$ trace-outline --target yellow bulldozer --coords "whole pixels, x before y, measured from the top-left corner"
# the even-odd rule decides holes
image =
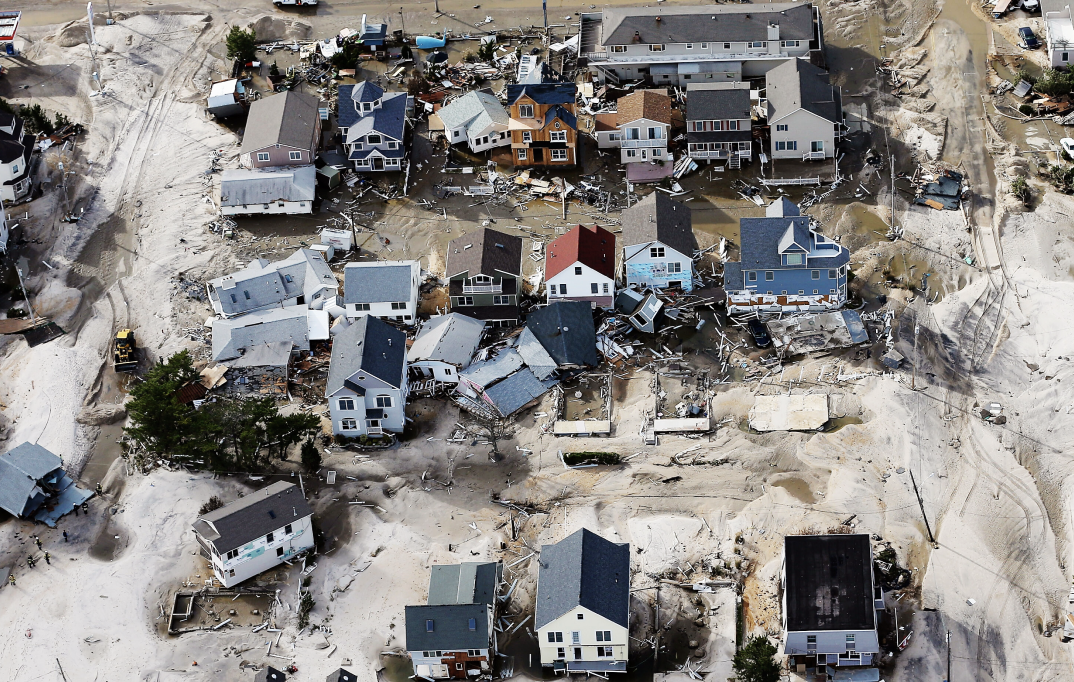
[[[123,329],[116,333],[114,344],[114,369],[117,371],[130,371],[136,368],[138,364],[137,353],[137,348],[133,331],[129,329]]]

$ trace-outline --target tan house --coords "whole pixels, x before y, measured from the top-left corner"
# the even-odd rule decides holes
[[[533,85],[516,84],[508,86],[507,94],[510,105],[510,119],[509,128],[514,166],[574,166],[577,162],[577,145],[576,88],[572,83],[545,83]]]
[[[321,125],[318,109],[319,101],[317,97],[299,92],[290,91],[255,101],[250,107],[240,152],[241,162],[252,168],[261,168],[313,164],[321,133]]]

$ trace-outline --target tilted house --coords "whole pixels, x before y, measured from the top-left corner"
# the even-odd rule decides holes
[[[514,326],[519,321],[519,296],[521,292],[522,254],[522,238],[485,228],[461,236],[449,242],[446,263],[451,310],[485,321],[491,326]]]
[[[340,85],[338,89],[339,104],[337,118],[337,123],[348,153],[348,158],[358,172],[402,171],[405,154],[405,143],[407,94],[402,92],[387,92],[373,83],[366,81],[353,85]]]
[[[688,86],[686,111],[688,150],[691,158],[705,160],[727,160],[732,168],[740,168],[742,160],[752,160],[752,128],[751,95],[748,83],[721,83],[708,85],[701,84]]]
[[[216,81],[211,84],[210,91],[207,101],[207,111],[216,118],[220,119],[246,113],[248,105],[246,85],[249,79],[241,79],[233,78],[225,80]]]
[[[623,255],[626,283],[643,288],[650,287],[658,289],[671,288],[689,292],[693,287],[693,256],[698,246],[692,230],[691,211],[687,206],[668,197],[662,192],[656,191],[621,214],[622,234],[624,245]]]
[[[612,543],[585,528],[552,545],[543,545],[541,549],[536,600],[535,622],[542,666],[549,667],[557,673],[599,673],[626,672],[629,646],[630,555],[628,543]]]
[[[408,393],[405,333],[377,318],[367,315],[356,320],[334,337],[330,367],[326,390],[332,424],[333,433],[350,437],[366,436],[381,436],[385,432],[401,433],[405,425],[405,404]]]
[[[730,313],[754,311],[820,311],[838,308],[847,301],[847,277],[850,255],[848,249],[812,229],[809,216],[801,215],[799,207],[787,198],[782,198],[767,206],[765,218],[740,218],[741,248],[740,261],[724,263],[724,288],[727,293],[727,308]]]
[[[313,165],[288,168],[259,170],[237,169],[223,170],[220,183],[220,206],[222,215],[281,214],[312,214],[316,191],[316,170]]]
[[[514,166],[568,166],[577,164],[577,121],[576,86],[572,83],[544,83],[535,85],[515,84],[507,86],[507,98],[510,108],[510,131]]]
[[[477,350],[485,328],[485,322],[457,313],[450,313],[432,318],[422,326],[408,352],[408,363],[412,378],[419,380],[432,380],[448,384],[457,384],[459,372],[469,367]]]
[[[510,116],[494,94],[483,91],[471,91],[438,110],[437,114],[444,126],[445,134],[450,144],[467,143],[472,152],[479,153],[489,149],[510,144],[511,140],[509,130]]]
[[[502,579],[502,564],[498,562],[466,562],[461,564],[435,565],[431,568],[427,605],[407,606],[405,610],[406,630],[406,647],[418,676],[433,679],[467,679],[489,674],[497,652],[496,623],[497,597]]]
[[[23,198],[30,192],[32,185],[30,174],[30,161],[35,142],[35,136],[25,131],[22,118],[12,113],[0,112],[0,198],[8,202],[13,202]]]
[[[0,455],[0,508],[18,518],[36,520],[54,528],[58,519],[92,496],[92,492],[78,488],[63,468],[63,459],[36,443],[25,442]]]
[[[535,402],[556,384],[557,380],[549,377],[556,369],[555,363],[534,338],[531,349],[522,349],[528,330],[523,330],[519,343],[520,349],[511,348],[502,351],[492,358],[472,363],[468,368],[460,372],[456,399],[460,406],[474,413],[495,419],[503,419]],[[539,359],[533,367],[527,365],[536,355]],[[523,354],[526,350],[530,351],[525,360]]]
[[[417,312],[421,269],[418,260],[405,261],[385,261],[350,263],[344,267],[344,288],[343,301],[347,316],[352,319],[367,315],[371,315],[383,319],[412,324],[416,318]]]
[[[585,301],[591,303],[593,307],[609,308],[613,306],[615,291],[616,239],[614,234],[596,225],[589,227],[579,225],[551,242],[546,249],[544,274],[549,304],[558,300]]]
[[[321,125],[318,109],[319,101],[315,96],[294,91],[289,91],[257,100],[251,104],[240,150],[240,157],[249,168],[261,168],[313,164],[320,139]]]
[[[297,485],[284,481],[278,481],[225,506],[202,515],[192,525],[203,556],[210,561],[216,578],[226,587],[231,587],[270,569],[314,547],[312,524],[312,510]]]
[[[772,159],[821,160],[835,157],[835,143],[842,137],[843,123],[841,92],[839,87],[831,84],[827,72],[803,60],[791,60],[768,72],[766,80],[767,112],[771,138]]]
[[[668,152],[668,142],[670,137],[672,109],[671,100],[665,91],[641,90],[622,97],[617,102],[617,127],[620,132],[621,163],[626,164],[627,178],[633,181],[654,181],[670,175],[673,171],[672,159]]]
[[[882,589],[874,582],[873,559],[869,534],[785,536],[782,569],[784,654],[790,657],[790,665],[800,673],[824,670],[825,666],[870,666],[875,664],[880,653],[876,612],[884,608]]]
[[[716,4],[693,6],[608,7],[601,12],[582,14],[579,66],[586,67],[603,83],[617,84],[623,79],[647,79],[656,84],[684,87],[695,82],[736,81],[760,76],[784,61],[800,58],[809,59],[811,54],[822,50],[819,11],[814,5],[803,3],[765,3],[761,4]]]
[[[244,269],[226,276],[210,280],[207,285],[207,293],[214,311],[225,318],[233,317],[268,308],[278,307],[301,306],[316,310],[333,301],[338,294],[338,282],[324,258],[318,251],[302,248],[283,261],[271,262],[264,259],[255,259]]]

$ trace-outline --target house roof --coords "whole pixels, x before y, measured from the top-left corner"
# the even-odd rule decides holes
[[[446,273],[449,278],[465,272],[471,277],[481,274],[489,276],[496,276],[502,273],[520,276],[522,263],[522,238],[510,235],[488,228],[484,228],[461,236],[449,242],[446,263]]]
[[[512,348],[499,352],[495,357],[473,363],[465,370],[459,373],[459,377],[481,388],[487,387],[517,371],[525,364],[523,359],[517,350]]]
[[[617,102],[617,125],[621,126],[640,119],[646,119],[670,125],[671,121],[671,101],[665,91],[649,90],[640,90],[620,98]]]
[[[254,678],[254,682],[286,682],[286,674],[270,666],[266,666],[266,667],[257,672]]]
[[[378,261],[347,264],[344,269],[344,304],[361,303],[404,302],[409,301],[414,293],[416,278],[421,271],[417,261]]]
[[[221,205],[230,207],[263,204],[279,201],[299,202],[304,201],[312,202],[315,198],[316,178],[316,168],[311,165],[268,170],[250,169],[225,169],[221,175],[220,188]]]
[[[342,668],[339,669],[330,673],[326,679],[326,682],[358,682],[357,676],[353,673]]]
[[[788,248],[792,242],[808,248],[808,254],[801,268],[834,268],[849,262],[849,251],[838,243],[810,230],[810,217],[801,215],[797,206],[785,197],[767,206],[765,218],[740,218],[741,247],[739,265],[735,268],[725,268],[725,279],[729,284],[733,278],[728,275],[751,269],[779,269],[787,267],[782,264],[781,247]]]
[[[622,236],[626,247],[658,241],[677,250],[685,256],[692,257],[698,245],[692,230],[691,210],[684,204],[667,197],[663,192],[655,191],[647,197],[621,214]]]
[[[594,367],[600,363],[596,348],[596,336],[591,303],[584,301],[559,301],[529,313],[526,325],[558,365],[578,365]]]
[[[545,280],[553,277],[576,263],[582,264],[609,278],[615,278],[616,239],[614,234],[596,225],[590,226],[579,225],[551,242],[547,247],[545,261]]]
[[[513,104],[522,97],[526,96],[538,104],[574,104],[576,100],[576,86],[572,83],[542,83],[540,84],[512,84],[507,86],[507,100],[509,104]]]
[[[552,121],[558,118],[573,129],[577,129],[577,118],[569,109],[561,105],[555,105],[547,109],[542,122],[542,126],[546,126]]]
[[[767,40],[769,23],[778,23],[780,40],[811,40],[813,36],[813,5],[805,3],[774,3],[770,4],[731,4],[688,6],[624,7],[618,8],[607,7],[603,8],[601,45],[628,45],[633,43],[658,44]]]
[[[255,260],[242,270],[208,282],[218,297],[224,315],[235,316],[278,304],[289,299],[305,296],[308,304],[312,297],[323,288],[338,288],[338,282],[327,263],[319,252],[311,249],[299,249],[287,259],[271,263],[263,259]]]
[[[455,99],[437,111],[438,115],[446,128],[451,129],[465,126],[480,119],[488,122],[481,129],[492,123],[508,124],[510,119],[504,107],[494,95],[488,92],[480,91],[472,91]]]
[[[472,604],[484,604],[493,606],[502,573],[502,564],[498,562],[464,562],[460,564],[435,565],[431,567],[428,602],[429,605]]]
[[[367,373],[395,388],[402,386],[406,369],[406,334],[376,317],[367,315],[360,318],[336,335],[333,342],[331,363],[327,382],[326,395],[330,396],[342,388],[359,372]]]
[[[873,597],[872,554],[869,536],[865,534],[845,535],[789,535],[784,538],[786,590],[786,626],[789,631],[868,630],[876,628]]]
[[[289,363],[294,344],[290,339],[282,341],[274,341],[248,346],[240,357],[222,363],[232,368],[259,367],[286,367]]]
[[[442,650],[447,651],[474,649],[488,649],[490,640],[489,625],[489,606],[485,604],[454,604],[444,605],[405,606],[406,632],[406,647],[408,651]]]
[[[770,123],[778,120],[800,109],[804,109],[834,123],[842,121],[842,110],[841,95],[838,88],[830,84],[830,74],[802,59],[789,59],[766,73],[766,92],[768,104],[768,119]]]
[[[367,80],[353,85],[350,94],[351,100],[355,102],[373,102],[382,98],[385,92],[381,87],[372,82]]]
[[[250,106],[245,130],[239,154],[251,153],[278,144],[301,149],[312,149],[317,142],[316,134],[319,117],[318,109],[319,99],[315,96],[295,91],[289,91],[254,101]]]
[[[193,527],[199,535],[212,542],[218,552],[222,554],[241,547],[249,542],[313,514],[312,510],[296,485],[285,481],[278,481],[220,508],[199,516]]]
[[[750,93],[747,89],[734,89],[692,89],[688,91],[687,98],[686,117],[688,121],[699,120],[751,119]]]
[[[533,373],[536,378],[543,381],[549,377],[558,369],[558,365],[529,327],[524,327],[518,338],[516,346],[517,353],[521,357],[525,364]]]
[[[337,118],[338,127],[347,129],[346,142],[350,143],[371,133],[379,133],[398,141],[403,141],[406,121],[406,112],[407,94],[400,92],[383,92],[380,106],[364,114],[356,110],[354,103],[361,100],[354,100],[353,89],[363,85],[377,87],[370,83],[356,85],[340,85],[338,89],[339,104]],[[363,88],[359,97],[369,97],[373,91]],[[390,154],[393,150],[384,150],[385,154]]]
[[[326,310],[309,310],[304,305],[258,311],[236,318],[214,319],[212,327],[212,361],[219,362],[242,358],[246,352],[256,347],[279,342],[290,343],[296,350],[309,350],[311,339],[316,340],[320,335],[310,331],[328,326]]]
[[[581,529],[555,544],[541,546],[536,605],[535,628],[541,628],[575,608],[581,606],[623,627],[628,627],[628,617],[630,578],[630,559],[629,544],[611,542],[586,529]]]
[[[426,360],[435,360],[452,364],[462,370],[468,367],[479,345],[485,326],[485,322],[457,313],[451,313],[432,318],[422,326],[408,352],[408,359],[411,363]]]
[[[0,456],[0,507],[15,516],[21,516],[26,509],[27,502],[33,497],[39,481],[62,466],[62,459],[40,445],[24,442]]]
[[[528,367],[524,367],[490,387],[485,389],[484,393],[503,417],[508,417],[545,393],[557,382],[553,380],[540,381]]]
[[[613,131],[618,131],[618,113],[599,113],[594,115],[595,123],[596,121],[595,130],[598,132]]]

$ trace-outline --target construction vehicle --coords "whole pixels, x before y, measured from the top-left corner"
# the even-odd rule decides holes
[[[137,348],[133,331],[129,329],[123,329],[116,333],[114,344],[114,369],[117,371],[132,371],[138,366],[137,352]]]

